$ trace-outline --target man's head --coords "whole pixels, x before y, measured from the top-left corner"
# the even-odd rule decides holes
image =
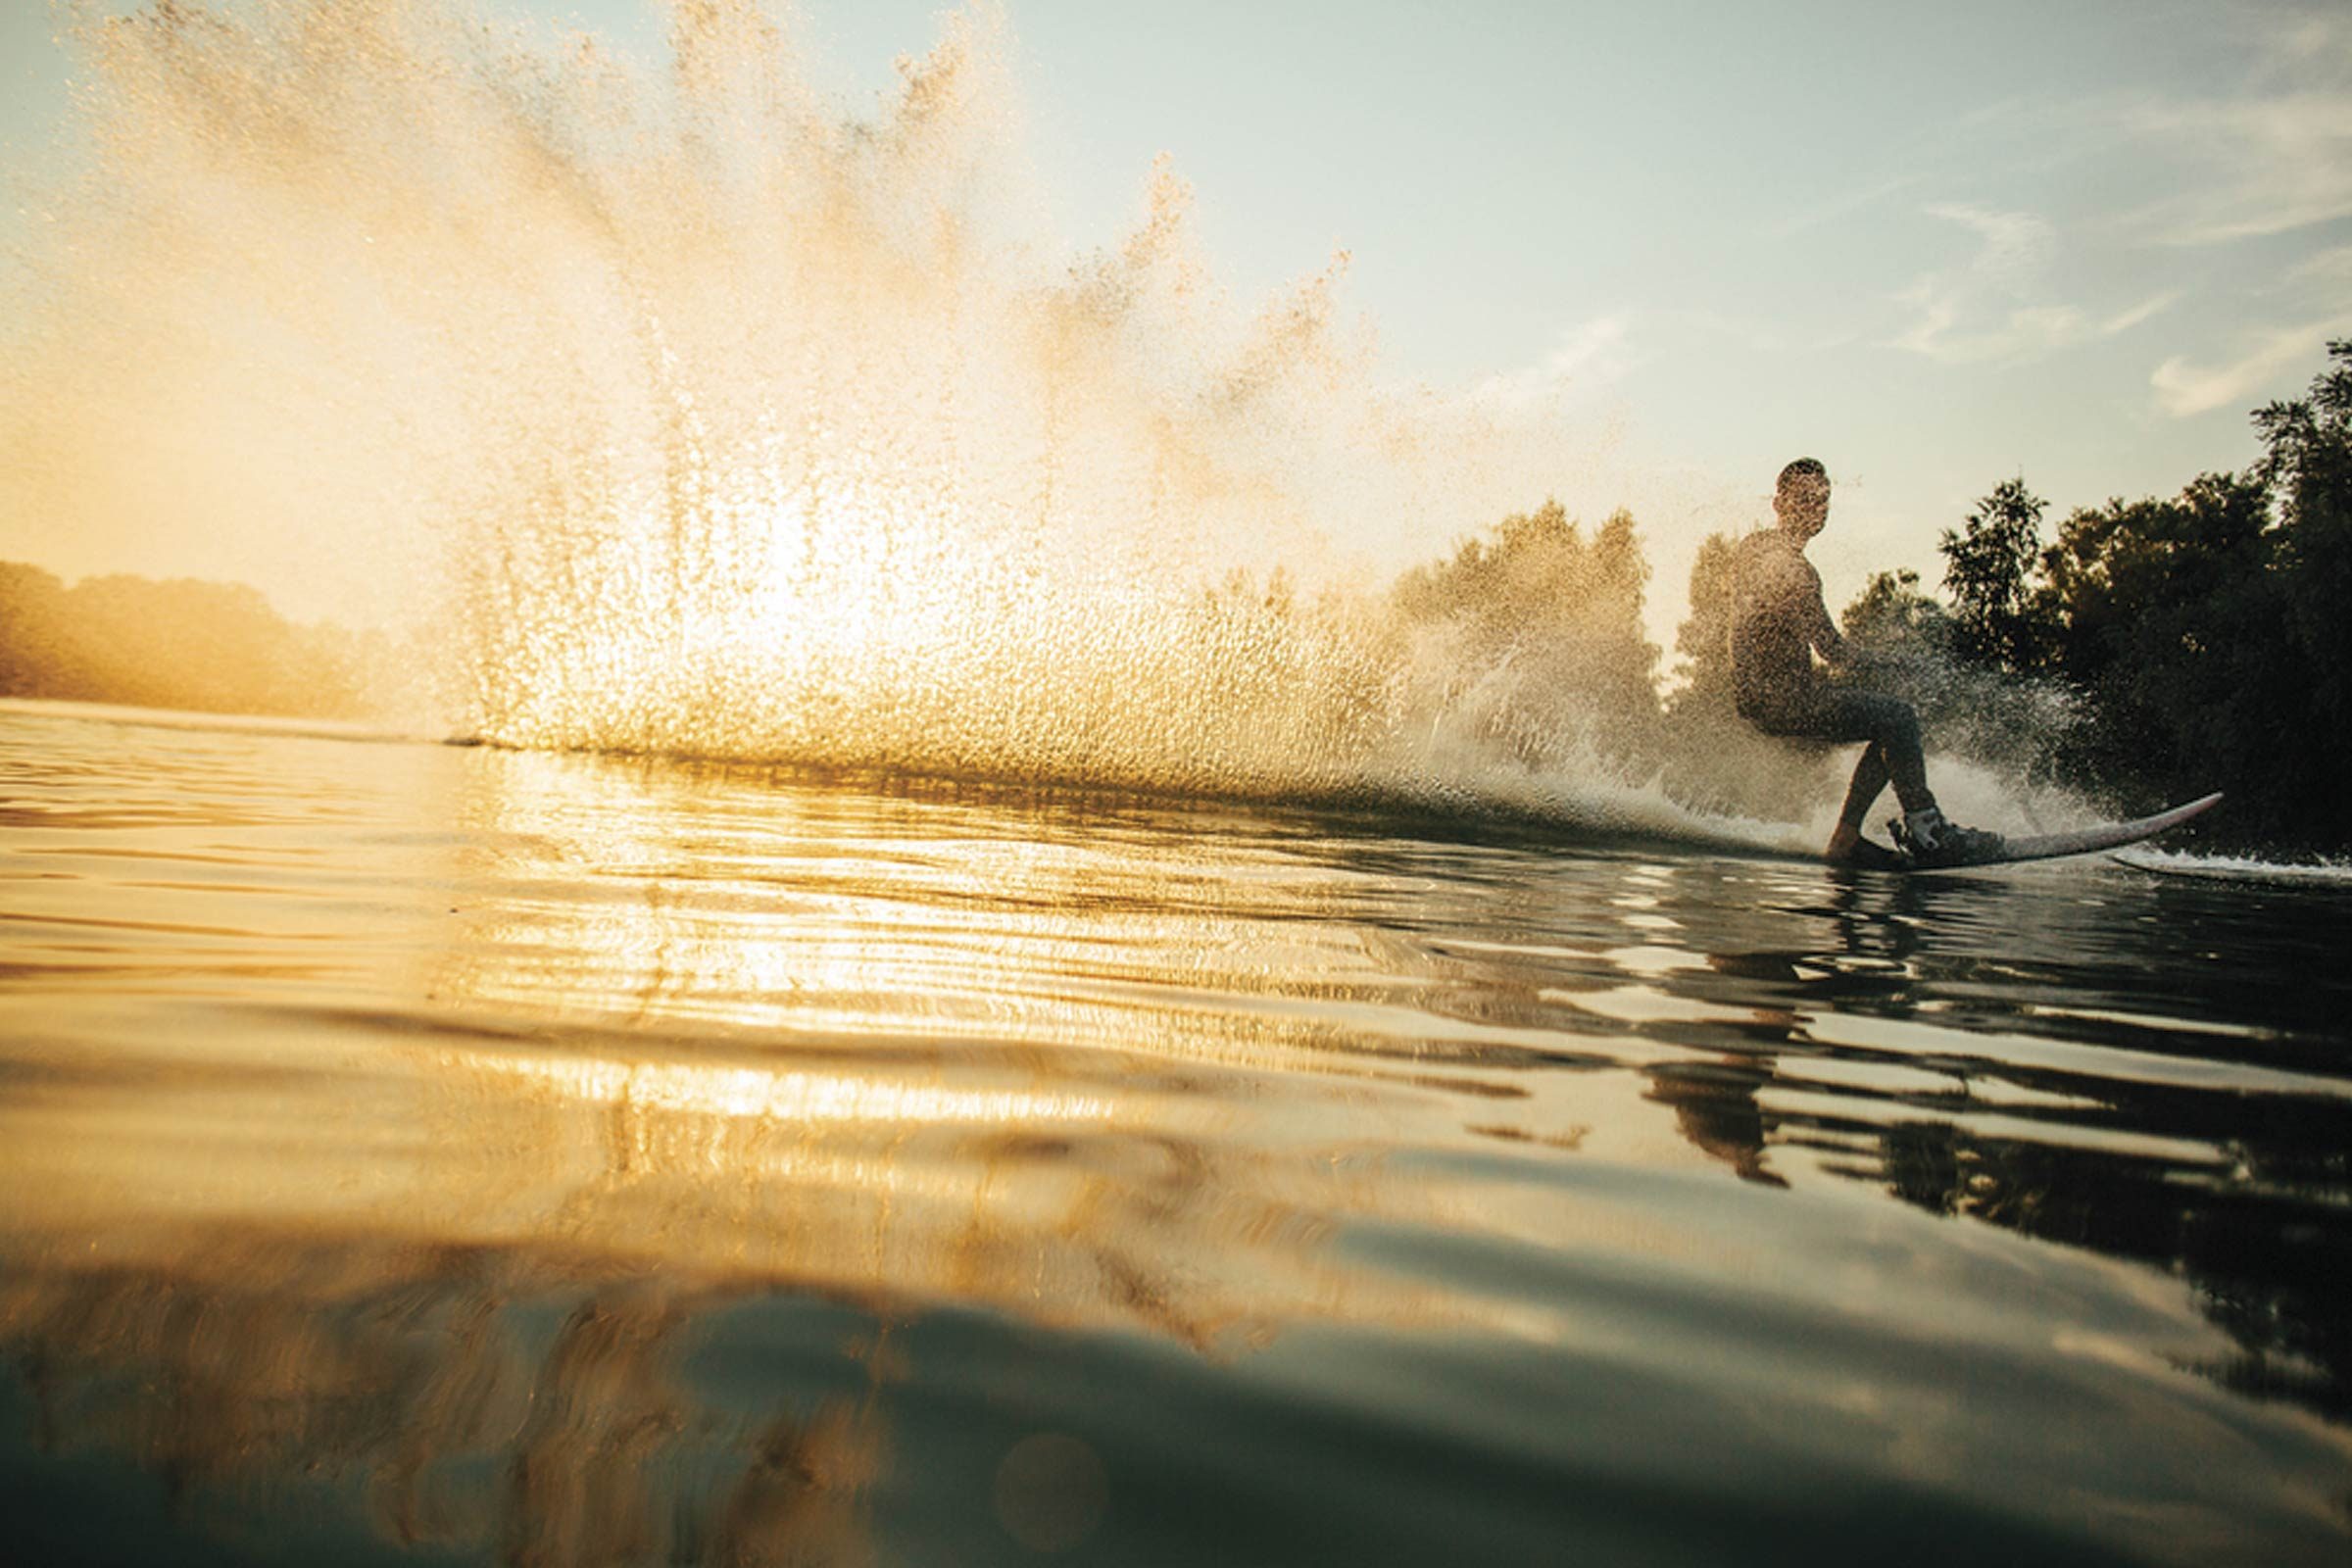
[[[1828,514],[1831,486],[1825,466],[1814,458],[1799,458],[1785,466],[1777,480],[1774,505],[1781,526],[1805,541],[1822,530]]]

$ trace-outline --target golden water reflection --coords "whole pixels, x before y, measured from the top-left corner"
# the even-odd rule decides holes
[[[1777,863],[1465,844],[1285,814],[906,786],[832,788],[739,769],[244,737],[81,733],[72,769],[30,764],[0,729],[15,801],[0,876],[0,1348],[19,1369],[42,1453],[122,1452],[190,1510],[227,1494],[316,1513],[308,1488],[350,1479],[381,1540],[530,1561],[906,1561],[906,1495],[1079,1417],[951,1390],[1042,1333],[1109,1386],[1165,1353],[1241,1396],[1348,1335],[1382,1349],[1302,1399],[1362,1400],[1362,1419],[1442,1419],[1382,1381],[1406,1346],[1514,1348],[1664,1401],[1685,1387],[1809,1454],[1964,1494],[1981,1466],[2072,1463],[1952,1398],[1953,1360],[2015,1355],[2114,1437],[2110,1468],[2244,1488],[2209,1446],[2249,1418],[2219,1390],[2275,1386],[2326,1412],[2342,1363],[2283,1242],[2308,1216],[2245,1195],[2331,1138],[2328,1079],[2291,1024],[2232,1023],[2231,1098],[2207,1099],[2215,1061],[2168,1050],[2122,999],[2040,990],[2017,944],[2077,940],[2080,896],[1895,890]],[[2169,1266],[2276,1310],[2200,1315]],[[1865,1331],[1865,1361],[1791,1371],[1825,1334]],[[2191,1195],[2238,1187],[2233,1254]],[[2157,1540],[2112,1476],[2101,1530]],[[2266,1451],[2345,1455],[2344,1443],[2287,1423]],[[2247,1091],[2290,1144],[2214,1119]],[[1614,1442],[1664,1437],[1604,1393]],[[1132,1411],[1106,1391],[1079,1414],[1114,1427]],[[2267,1483],[2306,1504],[2301,1457]],[[2012,1231],[2080,1250],[2023,1251]]]

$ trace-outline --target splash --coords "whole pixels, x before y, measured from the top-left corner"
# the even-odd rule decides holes
[[[1633,711],[1516,643],[1467,648],[1457,615],[1407,615],[1367,585],[1370,537],[1436,548],[1531,497],[1523,424],[1383,379],[1370,327],[1339,305],[1344,257],[1253,311],[1234,306],[1194,239],[1190,190],[1163,162],[1149,173],[1141,222],[1108,250],[1074,253],[1054,239],[1027,161],[1004,20],[985,6],[954,15],[874,115],[847,116],[813,87],[791,29],[754,0],[668,0],[669,56],[649,68],[584,38],[494,25],[462,0],[164,0],[126,19],[83,18],[90,168],[16,278],[28,327],[0,419],[33,492],[5,499],[75,522],[194,532],[212,559],[256,579],[339,580],[402,631],[406,687],[385,697],[440,729],[520,747],[625,750],[1247,795],[1360,795],[1510,805],[1673,829],[1696,818],[1657,789],[1647,668]]]

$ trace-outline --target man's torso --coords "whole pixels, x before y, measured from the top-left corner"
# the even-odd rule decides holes
[[[1735,558],[1735,606],[1732,635],[1732,657],[1737,704],[1743,714],[1755,719],[1803,706],[1820,693],[1823,683],[1812,657],[1813,629],[1825,615],[1819,575],[1789,535],[1775,527],[1751,535],[1739,544]]]

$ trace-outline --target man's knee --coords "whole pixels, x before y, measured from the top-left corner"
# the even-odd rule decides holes
[[[1915,711],[1910,705],[1897,699],[1876,696],[1867,699],[1868,722],[1875,740],[1892,750],[1917,751],[1921,745],[1921,731]]]

